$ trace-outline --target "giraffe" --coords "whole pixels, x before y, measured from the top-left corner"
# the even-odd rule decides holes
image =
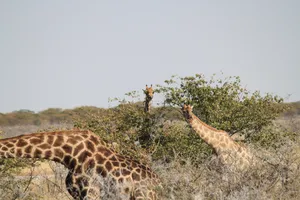
[[[192,111],[192,106],[184,104],[182,108],[182,112],[185,118],[190,125],[193,129],[206,143],[212,147],[220,159],[221,163],[227,166],[231,167],[231,169],[244,170],[248,168],[254,159],[252,154],[247,147],[236,142],[230,137],[228,133],[222,130],[218,130],[208,125],[200,120]]]
[[[149,113],[150,111],[151,106],[151,102],[153,98],[154,91],[152,87],[152,83],[150,87],[147,86],[149,85],[146,85],[146,89],[144,90],[143,90],[146,96],[145,99],[145,105],[144,109],[145,113]]]
[[[25,134],[15,137],[0,140],[0,159],[7,158],[40,158],[57,162],[63,164],[68,170],[68,174],[65,182],[68,192],[74,199],[79,200],[104,199],[134,199],[138,200],[143,199],[152,200],[156,200],[158,196],[155,190],[161,183],[157,175],[148,167],[128,157],[120,155],[109,148],[106,145],[97,135],[90,131],[74,129],[75,130]]]

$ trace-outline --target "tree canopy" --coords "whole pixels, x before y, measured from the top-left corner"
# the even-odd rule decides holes
[[[246,88],[241,85],[240,77],[236,76],[230,76],[222,79],[218,78],[214,74],[209,80],[203,74],[197,74],[194,76],[180,77],[176,76],[172,76],[170,80],[166,80],[164,85],[158,85],[157,91],[164,94],[165,98],[165,103],[172,106],[181,106],[185,103],[190,104],[194,107],[194,113],[202,120],[213,127],[227,131],[229,134],[233,134],[237,132],[248,135],[254,131],[256,132],[261,130],[265,126],[269,124],[281,113],[286,110],[286,106],[284,106],[282,98],[268,93],[263,95],[258,91],[251,92]]]

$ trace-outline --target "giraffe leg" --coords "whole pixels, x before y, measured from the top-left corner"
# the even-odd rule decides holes
[[[89,180],[89,187],[87,193],[87,199],[92,200],[99,200],[101,199],[100,188],[101,190],[101,185],[99,181],[98,176],[91,176]]]
[[[78,186],[78,191],[75,186],[74,188],[73,186],[72,190],[79,193],[79,199],[82,200],[99,200],[101,199],[100,192],[100,185],[95,183],[97,180],[96,181],[93,177],[83,176],[77,176],[73,174],[70,176],[74,176],[72,178],[74,181],[76,186]],[[75,188],[75,190],[73,189]]]
[[[91,187],[92,183],[91,182],[92,179],[87,177],[82,177],[74,175],[73,173],[69,171],[66,178],[66,183],[67,189],[69,193],[74,199],[75,200],[100,200],[100,194],[98,195],[97,189]]]
[[[141,188],[137,188],[132,191],[130,198],[130,200],[155,200],[157,199],[156,196],[155,192],[151,190],[146,189],[148,188],[143,188],[143,187]]]
[[[66,186],[66,188],[69,193],[75,200],[79,200],[80,199],[80,195],[79,188],[77,188],[75,184],[73,183],[75,183],[73,173],[69,171],[66,178],[65,182]]]

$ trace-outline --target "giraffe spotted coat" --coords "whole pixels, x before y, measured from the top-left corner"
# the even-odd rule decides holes
[[[118,154],[106,146],[104,142],[96,135],[92,131],[73,130],[68,131],[64,131],[37,133],[28,134],[0,140],[0,158],[41,158],[54,161],[63,164],[69,171],[66,180],[67,190],[74,199],[86,200],[95,199],[143,199],[154,200],[158,198],[155,189],[160,183],[158,177],[150,168],[130,158]]]

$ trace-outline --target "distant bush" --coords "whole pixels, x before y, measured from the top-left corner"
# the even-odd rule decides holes
[[[72,109],[66,109],[64,110],[60,108],[50,108],[37,113],[32,112],[34,111],[24,110],[16,111],[9,113],[4,114],[0,113],[0,126],[6,126],[27,125],[36,125],[38,126],[42,124],[52,124],[67,123],[71,123],[76,116],[79,115],[84,115],[88,112],[92,112],[92,110],[96,112],[97,110],[101,110],[101,108],[94,107],[88,106],[82,106],[84,107],[80,107]]]
[[[300,115],[300,101],[297,102],[287,103],[287,106],[290,108],[283,114],[286,116]]]

